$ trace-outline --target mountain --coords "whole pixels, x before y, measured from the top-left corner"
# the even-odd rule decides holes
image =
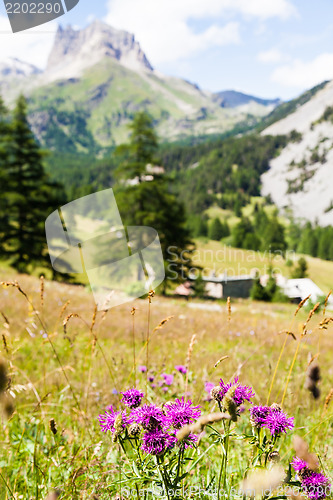
[[[220,92],[214,93],[213,98],[221,107],[228,108],[232,108],[254,104],[258,104],[272,110],[281,103],[281,99],[264,99],[232,90],[226,90]]]
[[[15,58],[7,58],[0,62],[0,91],[2,95],[10,101],[16,97],[19,93],[28,91],[32,87],[37,75],[41,74],[41,70],[35,66]]]
[[[59,26],[56,35],[53,48],[49,56],[45,75],[47,79],[64,79],[82,76],[83,70],[95,64],[105,57],[117,60],[124,66],[134,70],[147,70],[152,71],[153,69],[143,51],[133,35],[125,31],[117,30],[100,21],[96,20],[84,30],[74,30],[70,25],[65,29]]]
[[[279,155],[270,161],[270,169],[261,176],[263,196],[269,195],[277,206],[286,211],[293,214],[295,218],[308,220],[324,225],[333,225],[333,80],[316,88],[316,90],[306,102],[297,106],[291,113],[262,130],[262,135],[291,134],[292,139]]]
[[[8,87],[6,78],[0,77],[0,91],[8,102],[12,102],[18,91],[24,91],[29,100],[30,122],[35,133],[42,145],[50,149],[64,152],[101,154],[110,147],[128,139],[128,125],[137,110],[146,110],[152,115],[160,138],[167,140],[184,139],[188,137],[220,134],[239,126],[244,128],[255,125],[260,117],[267,115],[272,109],[272,104],[256,102],[254,108],[244,106],[222,107],[215,95],[185,80],[164,75],[154,69],[133,34],[117,30],[100,21],[95,21],[84,29],[76,30],[70,26],[58,28],[46,69],[23,77]]]
[[[32,65],[28,63],[23,62],[16,58],[8,58],[1,62],[0,63],[0,78],[3,79],[8,78],[6,79],[21,77],[28,77],[38,74],[42,71],[37,68],[37,67]]]

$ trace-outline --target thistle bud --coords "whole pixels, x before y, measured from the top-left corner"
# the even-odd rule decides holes
[[[281,459],[279,452],[275,450],[274,450],[269,453],[268,458],[269,461],[275,463],[279,463]]]
[[[223,396],[222,393],[221,388],[220,386],[216,386],[212,388],[210,393],[212,398],[217,401],[219,402],[222,401]]]
[[[225,410],[229,412],[232,421],[236,422],[238,417],[237,411],[237,407],[236,403],[234,399],[235,391],[236,387],[234,386],[228,390],[224,396],[224,400],[223,401]]]
[[[139,435],[141,431],[141,429],[139,425],[135,423],[131,425],[130,425],[128,429],[128,433],[130,437],[135,437]]]

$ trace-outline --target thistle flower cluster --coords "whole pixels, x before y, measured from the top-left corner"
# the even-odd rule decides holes
[[[331,485],[327,477],[323,474],[310,469],[306,461],[302,460],[295,456],[291,464],[297,473],[301,483],[303,489],[309,499],[314,500],[322,500],[329,496],[331,492]]]
[[[195,444],[197,440],[197,436],[192,434],[189,435],[186,440],[178,443],[175,432],[185,425],[191,424],[201,416],[201,411],[199,406],[194,406],[191,400],[186,401],[183,397],[172,402],[167,403],[161,408],[153,404],[140,405],[145,394],[136,389],[130,389],[121,393],[123,396],[122,401],[130,411],[128,414],[127,410],[119,411],[115,411],[112,406],[108,407],[104,414],[99,415],[99,421],[102,431],[106,432],[110,431],[113,435],[114,441],[119,435],[122,439],[133,438],[137,438],[142,434],[141,448],[145,453],[159,456],[172,448],[177,444],[186,448]]]
[[[219,385],[212,388],[210,393],[212,398],[216,400],[221,405],[224,410],[229,412],[233,420],[236,420],[240,413],[240,408],[242,404],[246,401],[251,403],[251,399],[255,396],[252,387],[239,384],[239,377],[236,377],[232,382],[226,383],[221,379]]]
[[[253,406],[250,410],[250,420],[253,427],[257,429],[266,428],[270,431],[272,436],[278,436],[282,433],[287,433],[287,431],[294,428],[294,417],[288,417],[286,413],[284,413],[279,405],[275,404],[269,406]]]

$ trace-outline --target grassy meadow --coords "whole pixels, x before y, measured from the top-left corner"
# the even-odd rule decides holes
[[[286,469],[294,454],[292,442],[292,435],[302,436],[312,451],[318,454],[322,470],[332,478],[333,454],[333,403],[326,399],[332,388],[333,372],[331,353],[333,345],[333,324],[327,320],[327,329],[317,327],[323,320],[323,310],[313,316],[303,329],[309,313],[302,308],[295,317],[296,305],[257,303],[246,300],[233,300],[229,311],[226,302],[185,301],[155,296],[151,301],[139,299],[105,312],[96,312],[92,297],[84,287],[39,280],[28,275],[17,275],[8,268],[0,273],[0,280],[6,283],[18,279],[19,287],[12,284],[0,288],[1,339],[0,356],[8,369],[9,383],[3,396],[0,435],[0,500],[19,499],[93,499],[130,498],[124,492],[130,480],[127,473],[128,459],[121,454],[119,443],[113,443],[109,435],[101,432],[97,416],[109,405],[119,406],[120,392],[135,385],[146,393],[147,402],[159,405],[185,394],[206,413],[216,410],[216,403],[208,398],[204,383],[218,384],[220,377],[226,381],[238,374],[241,383],[252,386],[255,393],[254,404],[282,403],[285,412],[295,417],[295,429],[282,440],[280,447],[281,462]],[[221,451],[211,446],[208,429],[201,434],[198,447],[190,450],[190,460],[183,467],[192,467],[187,484],[203,489],[200,495],[185,493],[186,498],[217,498],[208,493],[209,486],[217,483]],[[241,440],[241,434],[251,433],[247,408],[239,418],[234,441],[230,448],[228,478],[229,488],[240,486],[252,454],[250,444]],[[309,363],[320,365],[320,397],[315,400],[305,386]],[[144,364],[155,383],[147,382],[146,374],[139,370]],[[175,365],[185,365],[188,369],[186,376],[175,369]],[[169,386],[163,383],[164,374],[174,375]],[[146,340],[148,330],[150,338],[147,358]],[[135,365],[133,340],[135,338]]]

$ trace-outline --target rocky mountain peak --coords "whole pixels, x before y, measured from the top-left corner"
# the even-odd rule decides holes
[[[122,30],[117,30],[102,21],[96,20],[82,30],[77,30],[70,26],[65,27],[59,26],[55,38],[53,48],[49,56],[46,71],[49,73],[63,73],[63,77],[74,76],[78,76],[82,70],[95,64],[106,56],[114,59],[126,66],[137,71],[151,70],[153,69],[139,44],[135,39],[134,35]],[[70,75],[66,75],[66,71],[70,73]]]

